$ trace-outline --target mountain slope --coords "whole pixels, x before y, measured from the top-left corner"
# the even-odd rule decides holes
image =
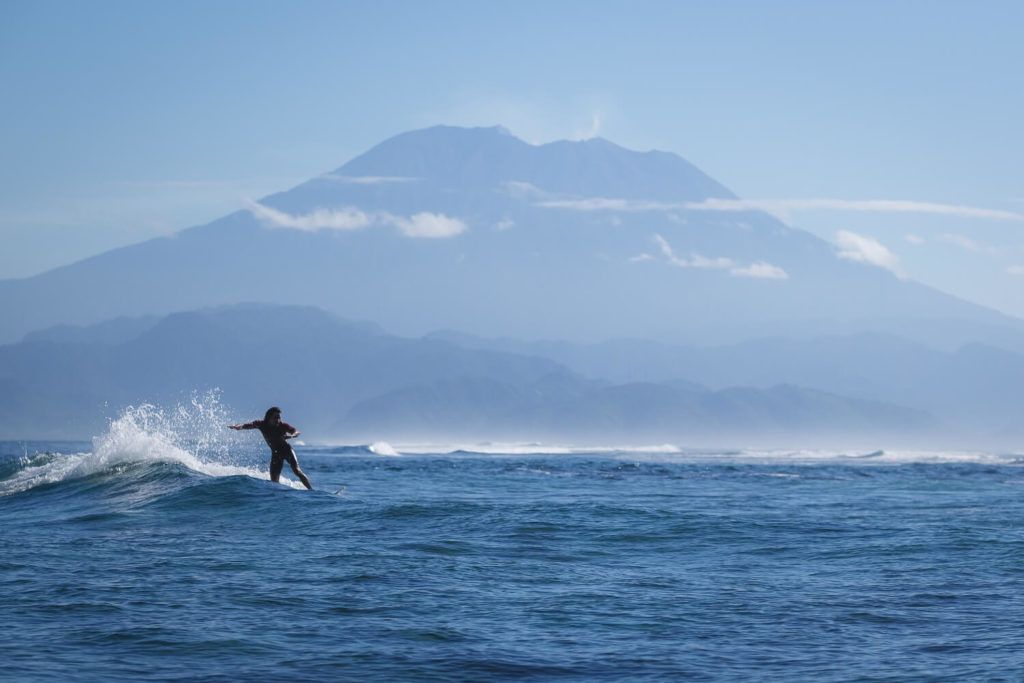
[[[315,308],[256,305],[240,305],[171,314],[129,340],[109,343],[39,340],[0,347],[0,385],[8,389],[0,399],[0,407],[9,418],[0,429],[2,436],[86,436],[96,432],[119,406],[149,402],[166,405],[187,399],[193,392],[221,388],[229,405],[254,414],[275,403],[286,404],[304,416],[311,428],[331,423],[354,403],[413,382],[427,382],[464,374],[518,385],[565,369],[548,360],[490,351],[468,351],[442,341],[406,339],[385,334],[373,325],[349,322]],[[79,337],[95,337],[94,331],[82,330]]]
[[[888,331],[953,346],[976,340],[1024,349],[1024,323],[913,283],[901,281],[886,271],[842,260],[826,242],[757,211],[715,211],[700,202],[733,198],[732,192],[674,154],[629,151],[602,139],[531,146],[497,128],[473,129],[438,127],[395,136],[336,170],[221,219],[171,236],[116,250],[27,279],[0,282],[0,342],[13,341],[33,330],[58,324],[88,324],[115,317],[149,315],[247,301],[315,305],[350,317],[376,320],[389,330],[412,335],[447,326],[478,334],[589,340],[626,336],[705,343],[733,342],[769,334],[812,335],[828,332]]]
[[[548,358],[586,376],[617,383],[644,381],[662,382],[681,377],[718,390],[736,386],[768,387],[786,383],[869,401],[885,401],[925,411],[968,433],[991,435],[1012,430],[1024,412],[1024,354],[976,343],[947,351],[891,335],[871,334],[837,335],[806,339],[760,338],[736,344],[716,346],[670,345],[646,340],[621,339],[589,344],[548,341],[529,342],[507,338],[488,339],[443,330],[428,337],[448,341],[469,349],[488,349]]]
[[[799,388],[737,389],[715,392],[688,382],[614,384],[585,378],[548,359],[495,351],[464,349],[442,340],[395,338],[371,324],[350,322],[314,308],[258,305],[239,305],[173,314],[156,321],[135,321],[142,330],[129,340],[97,341],[112,325],[61,333],[59,342],[40,335],[34,340],[0,348],[0,408],[4,413],[0,438],[82,438],[101,431],[105,422],[124,405],[148,402],[166,406],[187,400],[195,393],[220,388],[225,402],[245,416],[258,415],[271,404],[283,405],[312,437],[346,440],[407,436],[566,438],[589,440],[604,438],[678,438],[718,440],[799,430],[801,437],[861,432],[874,435],[915,434],[935,423],[922,413],[892,405],[854,400]],[[114,328],[125,331],[132,321],[118,321]]]
[[[533,440],[538,438],[588,443],[642,439],[721,445],[749,439],[761,443],[873,443],[934,433],[939,424],[926,413],[880,402],[864,401],[788,385],[760,389],[740,387],[715,392],[702,388],[684,388],[666,383],[636,383],[617,385],[566,383],[552,388],[549,378],[521,387],[488,380],[462,378],[406,387],[356,404],[335,426],[336,431],[363,439],[418,440],[474,439]]]

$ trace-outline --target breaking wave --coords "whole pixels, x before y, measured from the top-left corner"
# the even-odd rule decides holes
[[[235,434],[224,428],[230,421],[227,412],[215,393],[209,393],[168,409],[148,404],[125,408],[119,416],[111,421],[105,433],[93,439],[91,451],[74,453],[40,453],[5,463],[0,471],[0,496],[15,494],[39,487],[98,477],[104,478],[141,476],[156,465],[175,465],[187,472],[208,477],[247,477],[267,481],[267,472],[247,463],[238,454],[246,449]],[[298,483],[282,476],[281,483],[296,488],[304,488]]]

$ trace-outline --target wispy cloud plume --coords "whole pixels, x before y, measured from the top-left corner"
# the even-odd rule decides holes
[[[463,221],[442,214],[427,212],[420,212],[407,218],[388,214],[382,214],[383,220],[395,226],[406,236],[414,238],[441,239],[453,237],[465,231],[467,227]]]
[[[787,215],[791,212],[805,210],[827,210],[871,212],[921,213],[998,220],[1024,221],[1024,214],[1008,211],[961,205],[905,200],[852,200],[824,198],[822,199],[769,199],[763,200],[721,199],[709,199],[702,202],[690,203],[687,207],[696,210],[733,211],[762,210],[769,213]]]
[[[325,174],[318,177],[319,179],[331,181],[344,184],[369,185],[391,184],[415,182],[420,180],[420,178],[414,177],[392,176],[351,176],[335,174]]]
[[[940,235],[937,239],[948,244],[958,247],[966,251],[977,253],[983,253],[991,255],[1000,255],[1000,249],[980,243],[966,236],[958,234],[945,233]]]
[[[588,140],[598,136],[602,125],[602,117],[599,111],[591,114],[591,121],[589,127],[585,129],[580,129],[575,131],[571,134],[569,139],[574,140]]]
[[[108,184],[114,187],[154,190],[183,191],[207,191],[243,193],[250,191],[255,187],[263,187],[272,188],[284,185],[293,185],[301,182],[305,179],[294,177],[279,177],[277,178],[255,178],[231,180],[189,179],[137,180],[112,181]]]
[[[304,231],[337,230],[347,231],[356,230],[369,226],[372,222],[371,216],[357,209],[349,207],[338,209],[318,209],[311,213],[306,214],[294,215],[272,208],[251,200],[248,204],[249,210],[260,220],[274,227],[300,230]]]
[[[839,247],[838,257],[848,260],[884,268],[902,277],[897,256],[886,247],[873,238],[844,230],[839,230],[836,236],[836,240]]]
[[[725,257],[707,258],[699,254],[691,253],[691,257],[689,263],[690,266],[695,268],[718,269],[726,269],[734,267],[734,263],[732,259]]]
[[[671,246],[663,236],[659,234],[655,234],[653,238],[663,256],[664,256],[668,263],[674,266],[686,268],[690,267],[690,261],[677,257],[674,252]]]
[[[655,257],[650,254],[646,253],[641,253],[641,254],[631,257],[627,260],[631,263],[637,263],[649,261],[656,260]]]
[[[467,230],[468,226],[461,220],[438,213],[422,212],[407,217],[384,212],[366,213],[356,208],[350,207],[339,209],[318,209],[310,213],[293,215],[250,200],[248,209],[260,220],[271,227],[309,231],[332,230],[348,231],[360,229],[375,225],[379,226],[388,225],[396,228],[407,237],[435,239],[453,237]]]
[[[1013,276],[1024,276],[1024,265],[1012,265],[1006,268],[1006,273]]]
[[[661,211],[687,208],[686,203],[669,203],[652,201],[594,197],[594,198],[548,200],[540,202],[536,205],[545,208],[564,209],[578,211],[618,211],[622,212]]]
[[[957,234],[944,233],[938,236],[939,240],[948,244],[959,247],[967,251],[978,252],[982,250],[981,246],[973,240],[965,236]]]
[[[763,262],[758,262],[745,266],[737,265],[733,259],[725,257],[709,258],[692,252],[688,259],[677,256],[670,244],[661,234],[655,234],[653,238],[666,262],[676,267],[720,270],[728,271],[731,276],[765,279],[775,279],[779,280],[788,279],[789,275],[782,268]],[[645,253],[631,258],[630,262],[640,262],[656,260],[654,256]]]
[[[614,211],[627,212],[683,210],[737,212],[756,210],[767,212],[787,220],[793,212],[807,210],[830,210],[845,211],[915,213],[944,215],[993,220],[1024,221],[1024,214],[1016,212],[961,205],[903,200],[788,199],[721,199],[713,198],[697,202],[668,202],[597,197],[586,198],[548,200],[537,203],[540,207],[581,211]]]
[[[499,185],[500,189],[513,198],[526,200],[531,199],[540,199],[548,196],[548,193],[529,182],[523,181],[510,180],[503,182]],[[542,201],[540,205],[544,204]]]
[[[740,268],[734,268],[730,270],[730,274],[737,277],[746,277],[760,279],[784,280],[789,279],[788,273],[781,268],[764,262],[756,262],[748,266]]]

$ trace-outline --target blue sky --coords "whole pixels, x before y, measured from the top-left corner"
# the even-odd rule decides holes
[[[212,220],[260,196],[336,167],[389,136],[433,124],[502,125],[532,142],[599,135],[629,148],[676,151],[746,199],[766,202],[799,226],[907,276],[968,299],[1024,317],[1024,137],[1023,2],[293,2],[61,2],[2,0],[0,4],[0,148],[4,162],[0,167],[0,277],[24,277],[101,251]],[[894,200],[902,204],[865,204],[866,200]]]

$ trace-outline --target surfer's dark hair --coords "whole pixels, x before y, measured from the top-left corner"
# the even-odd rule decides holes
[[[282,411],[279,407],[273,406],[267,410],[265,414],[264,421],[268,421],[272,415],[276,414],[280,415]]]

